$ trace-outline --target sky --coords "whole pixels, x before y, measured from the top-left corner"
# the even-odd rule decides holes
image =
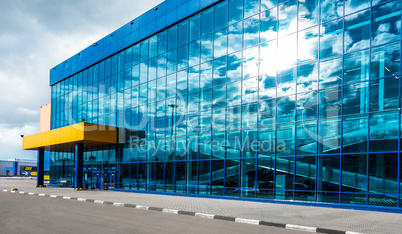
[[[22,151],[22,141],[20,135],[31,135],[39,132],[39,113],[40,107],[50,102],[49,70],[60,63],[79,52],[148,10],[162,2],[164,0],[149,0],[145,1],[139,0],[70,0],[66,1],[58,0],[0,0],[0,160],[19,159],[36,159],[36,151]]]

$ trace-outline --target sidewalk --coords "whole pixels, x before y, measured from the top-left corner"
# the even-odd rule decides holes
[[[35,193],[35,195],[56,197],[60,198],[99,203],[130,207],[137,206],[136,208],[156,210],[172,213],[178,213],[199,216],[194,213],[208,214],[213,216],[203,216],[209,218],[213,217],[233,221],[237,218],[236,222],[245,222],[253,224],[261,220],[260,225],[276,225],[285,227],[286,224],[317,228],[315,230],[304,228],[309,231],[313,231],[330,233],[330,230],[339,231],[334,233],[351,233],[355,232],[362,233],[401,233],[402,227],[402,214],[344,209],[305,206],[231,200],[206,198],[199,198],[178,196],[158,195],[137,193],[90,190],[84,191],[76,191],[71,188],[56,188],[52,187],[42,188],[34,188],[36,180],[0,180],[0,191],[7,190],[9,193],[11,188],[18,188],[18,192]]]

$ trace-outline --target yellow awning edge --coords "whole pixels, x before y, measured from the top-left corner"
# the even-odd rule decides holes
[[[79,143],[102,144],[113,144],[117,143],[117,128],[115,127],[95,124],[83,122],[60,128],[23,137],[22,140],[22,150],[35,150],[43,148],[49,146],[54,146],[66,144]]]

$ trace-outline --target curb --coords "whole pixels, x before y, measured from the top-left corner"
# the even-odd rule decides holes
[[[348,231],[306,226],[291,224],[287,224],[281,223],[271,222],[260,220],[248,219],[236,217],[225,216],[210,214],[192,212],[179,210],[156,207],[138,205],[134,204],[114,202],[82,198],[71,197],[65,196],[44,194],[42,193],[39,194],[30,192],[22,192],[6,190],[1,190],[4,192],[8,192],[16,194],[27,195],[33,195],[43,197],[57,198],[67,200],[74,200],[82,202],[87,202],[113,206],[120,207],[133,208],[142,210],[146,210],[155,211],[173,214],[192,216],[197,217],[210,219],[214,219],[246,224],[268,226],[288,229],[302,231],[319,233],[334,234],[363,234],[363,233]]]

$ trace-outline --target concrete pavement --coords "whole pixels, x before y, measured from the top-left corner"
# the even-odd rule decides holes
[[[243,221],[251,223],[261,221],[257,224],[275,225],[292,228],[303,228],[307,231],[312,231],[328,233],[351,233],[355,232],[362,233],[400,233],[402,229],[402,214],[379,212],[316,207],[257,202],[231,200],[207,198],[199,198],[178,196],[158,195],[151,194],[93,190],[81,191],[75,191],[70,188],[56,188],[52,187],[42,188],[34,188],[35,180],[0,180],[0,190],[5,190],[10,191],[11,188],[16,187],[21,191],[28,193],[59,196],[64,197],[80,198],[92,202],[107,202],[104,204],[129,204],[137,206],[137,208],[146,207],[152,207],[158,210],[174,213],[178,211],[206,214],[231,221]]]

